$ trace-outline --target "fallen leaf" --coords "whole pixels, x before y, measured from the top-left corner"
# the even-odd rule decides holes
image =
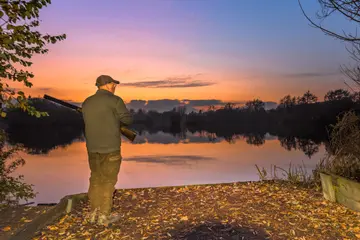
[[[3,229],[1,230],[6,232],[11,230],[11,227],[9,226],[7,226],[3,228]]]

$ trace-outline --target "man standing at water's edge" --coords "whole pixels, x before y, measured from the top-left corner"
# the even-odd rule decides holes
[[[97,79],[95,84],[98,88],[97,92],[93,95],[88,97],[83,103],[82,108],[82,112],[85,125],[85,134],[89,165],[91,171],[90,182],[88,193],[91,211],[89,216],[91,224],[95,222],[98,216],[97,224],[106,225],[116,220],[117,216],[111,216],[111,211],[113,203],[113,195],[122,159],[121,150],[121,138],[120,127],[130,125],[133,120],[132,116],[126,107],[122,99],[118,96],[114,95],[116,87],[120,82],[115,80],[109,76],[105,75],[101,75]]]

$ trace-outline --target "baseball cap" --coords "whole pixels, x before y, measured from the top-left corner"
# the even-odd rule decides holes
[[[100,86],[102,86],[106,84],[111,83],[119,84],[120,82],[107,75],[101,75],[96,79],[96,83],[95,85],[99,87]]]

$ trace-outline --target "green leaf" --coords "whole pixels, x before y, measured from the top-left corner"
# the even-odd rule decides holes
[[[45,54],[49,51],[46,47],[47,44],[53,44],[66,38],[65,34],[54,36],[45,33],[41,33],[37,28],[40,24],[39,17],[40,12],[39,10],[51,3],[51,0],[27,1],[0,1],[0,17],[6,18],[7,22],[0,28],[1,49],[0,54],[0,60],[3,60],[0,64],[0,96],[3,96],[6,91],[9,98],[5,100],[0,97],[0,103],[9,107],[20,108],[28,113],[37,117],[48,116],[47,113],[39,112],[33,107],[30,106],[27,98],[21,90],[17,92],[18,96],[7,83],[2,82],[4,78],[15,82],[21,82],[27,87],[31,88],[33,84],[29,80],[34,77],[34,74],[21,70],[21,66],[27,67],[32,65],[31,59],[37,54]],[[17,103],[11,103],[10,99],[17,99]],[[2,117],[7,113],[2,113],[0,109],[0,114]]]

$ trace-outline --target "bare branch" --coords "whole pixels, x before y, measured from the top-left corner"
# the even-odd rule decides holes
[[[326,34],[333,37],[337,38],[344,41],[351,42],[355,42],[360,41],[360,38],[355,37],[350,35],[351,36],[347,36],[344,32],[344,35],[343,36],[339,34],[324,28],[321,26],[313,22],[307,15],[304,10],[300,1],[301,0],[298,0],[299,5],[302,12],[306,19],[310,22],[312,26],[321,30]],[[332,1],[334,0],[329,0]],[[321,1],[323,0],[319,0]],[[327,16],[326,14],[325,16]]]

